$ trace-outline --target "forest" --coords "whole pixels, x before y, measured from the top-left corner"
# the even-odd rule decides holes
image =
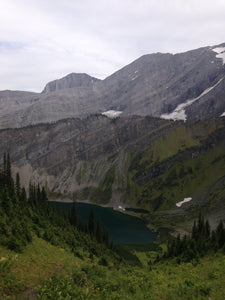
[[[19,173],[13,179],[9,154],[4,154],[0,175],[0,293],[1,299],[210,299],[221,299],[225,292],[224,283],[225,245],[225,230],[222,220],[215,230],[211,230],[209,223],[201,213],[193,225],[191,234],[182,236],[178,235],[164,244],[140,245],[114,245],[108,238],[108,233],[91,211],[87,223],[80,219],[77,214],[75,201],[69,213],[55,208],[49,204],[46,189],[38,184],[30,182],[28,192],[21,186]]]

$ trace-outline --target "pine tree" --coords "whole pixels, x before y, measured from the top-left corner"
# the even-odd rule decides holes
[[[40,202],[41,200],[41,192],[39,183],[38,182],[37,190],[36,194],[37,192],[37,201]]]
[[[22,203],[26,203],[27,201],[27,197],[25,188],[23,187],[20,194],[20,198],[19,198]]]
[[[210,221],[206,220],[205,227],[205,235],[208,240],[210,237],[211,232],[209,222]]]
[[[3,173],[4,183],[6,186],[7,183],[7,179],[6,181],[7,175],[7,164],[6,153],[4,153],[3,156]]]
[[[78,222],[78,218],[76,205],[75,200],[72,205],[72,206],[71,210],[69,214],[69,218],[71,225],[76,226],[77,228]]]
[[[202,236],[203,233],[204,235],[204,218],[200,212],[199,214],[197,226],[197,230],[198,238],[201,238]]]
[[[223,222],[221,221],[220,221],[216,229],[216,240],[219,248],[222,248],[225,242],[225,230],[223,226]]]
[[[107,229],[104,228],[103,233],[103,241],[108,247],[109,243],[109,238]]]
[[[16,194],[19,199],[20,197],[21,191],[20,178],[19,173],[17,173],[16,176]]]
[[[42,187],[41,194],[41,201],[43,202],[47,202],[48,199],[47,194],[44,187]]]
[[[13,196],[15,192],[14,187],[14,182],[11,176],[11,162],[9,154],[8,153],[6,157],[6,155],[4,152],[3,161],[3,175],[4,185],[7,189],[9,193],[10,196]]]
[[[6,169],[7,183],[10,184],[12,178],[11,175],[11,162],[9,153],[7,154]]]
[[[196,222],[195,220],[192,228],[192,238],[195,240],[197,240],[198,236],[197,225],[196,227]]]
[[[95,231],[95,224],[94,213],[93,208],[91,208],[88,221],[88,229],[90,234],[93,235],[94,235]]]
[[[97,224],[96,233],[96,237],[97,241],[101,243],[103,238],[103,235],[102,228],[100,220],[98,220]]]

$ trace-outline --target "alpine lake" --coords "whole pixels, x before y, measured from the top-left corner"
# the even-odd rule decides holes
[[[99,219],[104,228],[106,228],[109,234],[109,240],[116,244],[141,244],[154,243],[157,237],[157,233],[152,231],[147,228],[143,220],[126,214],[109,207],[103,207],[91,204],[76,202],[77,213],[79,218],[83,220],[88,220],[91,209],[93,209],[95,219],[96,223]],[[58,202],[51,201],[51,205],[55,206],[57,208],[61,208],[67,212],[72,208],[72,203],[64,202]]]

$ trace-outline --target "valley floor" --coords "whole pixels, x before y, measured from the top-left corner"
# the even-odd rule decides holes
[[[163,299],[167,300],[184,299],[212,299],[220,300],[224,299],[225,291],[225,275],[224,271],[225,267],[225,256],[221,251],[216,254],[208,255],[201,259],[199,263],[183,263],[179,264],[174,260],[163,260],[157,263],[149,264],[150,260],[154,261],[156,253],[150,252],[135,252],[143,266],[133,266],[126,263],[119,264],[107,257],[107,261],[103,261],[94,255],[90,257],[90,252],[81,251],[77,257],[70,250],[54,246],[34,235],[32,242],[26,248],[23,253],[18,254],[5,248],[0,245],[0,299],[104,299]]]

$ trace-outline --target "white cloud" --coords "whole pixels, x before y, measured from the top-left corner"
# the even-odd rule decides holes
[[[177,52],[184,51],[202,46],[218,44],[224,42],[225,14],[225,0],[198,0],[166,0],[138,0],[84,0],[80,1],[68,0],[22,0],[18,1],[10,0],[0,0],[0,89],[26,89],[40,91],[48,81],[58,78],[72,72],[84,72],[97,77],[104,78],[143,54],[155,52]]]

